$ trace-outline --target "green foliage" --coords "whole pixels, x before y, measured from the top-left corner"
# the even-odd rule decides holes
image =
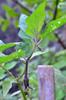
[[[9,95],[6,96],[8,97],[4,96],[1,95],[0,98],[2,100],[17,100],[17,98],[15,97],[13,97]]]
[[[60,27],[66,23],[66,15],[64,15],[64,16],[55,20],[50,22],[46,27],[45,32],[43,34],[43,38],[47,37],[49,38],[53,37],[51,35],[51,32],[55,31],[56,29]]]
[[[0,57],[0,64],[3,63],[5,63],[11,61],[15,59],[17,59],[23,56],[24,56],[24,52],[21,50],[19,50],[11,54],[6,56]]]
[[[8,70],[12,69],[17,63],[16,61],[12,61],[12,62],[7,63],[2,66],[4,67]]]
[[[6,96],[9,90],[12,86],[12,84],[10,80],[4,80],[2,84],[3,92],[3,96]]]
[[[56,89],[55,87],[56,91],[56,100],[62,100],[65,95],[64,94],[64,88],[66,88],[62,85],[66,83],[66,79],[64,75],[62,75],[61,71],[60,71],[56,69],[55,70],[55,79]]]
[[[0,79],[3,79],[5,75],[4,72],[5,72],[0,66]]]
[[[66,67],[66,50],[63,50],[56,53],[54,49],[48,47],[48,43],[51,41],[56,41],[58,40],[53,32],[57,29],[61,27],[62,25],[66,24],[66,17],[65,13],[62,17],[59,18],[60,15],[57,15],[56,18],[58,19],[51,21],[50,20],[53,16],[52,17],[53,13],[50,11],[45,10],[46,6],[49,6],[52,10],[55,8],[51,8],[55,5],[55,0],[50,4],[49,0],[47,0],[47,4],[46,1],[40,0],[41,1],[35,0],[25,0],[24,2],[29,3],[29,1],[30,1],[30,4],[33,5],[35,4],[36,8],[36,10],[29,16],[25,14],[21,14],[19,21],[19,24],[20,32],[19,30],[18,36],[23,40],[19,43],[14,43],[0,44],[0,54],[1,52],[0,59],[0,81],[1,79],[0,86],[0,93],[2,90],[1,96],[0,96],[1,100],[6,100],[5,96],[7,96],[8,97],[7,100],[17,100],[18,97],[21,100],[21,98],[24,100],[37,100],[38,96],[38,82],[36,72],[37,66],[40,64],[44,64],[53,65],[55,73],[55,88],[56,100],[62,100],[66,95],[64,91],[66,91],[64,84],[66,84],[66,77],[65,79],[66,72],[60,71],[61,68]],[[13,8],[8,7],[10,6],[3,5],[3,9],[7,12],[6,14],[7,18],[5,21],[2,17],[0,23],[1,25],[3,22],[2,29],[4,31],[6,31],[10,23],[9,22],[8,18],[15,18],[19,15],[13,10]],[[17,98],[15,99],[15,97],[11,98],[10,95],[8,96],[9,92],[9,91],[12,87],[13,82],[14,83],[17,83],[18,86],[20,91],[16,96]],[[18,73],[17,74],[18,77],[17,78],[9,71],[13,68],[14,68],[17,63],[18,60],[20,62],[17,69]],[[6,55],[2,52],[12,47],[15,47],[15,52],[12,53],[8,55]],[[26,90],[24,86],[25,85],[24,82],[25,81],[23,76],[26,75],[26,72],[29,79],[29,83],[30,89],[28,86]],[[28,93],[30,95],[28,96],[27,94],[27,96],[24,94]],[[43,22],[47,22],[46,24],[48,25],[44,26],[45,23]],[[48,15],[47,17],[46,15],[48,12]],[[28,66],[29,68],[29,73],[28,70]],[[18,21],[14,21],[17,23]],[[53,6],[50,5],[54,4],[53,5]],[[51,15],[49,15],[50,14],[51,12]],[[27,73],[26,71],[27,68]],[[26,83],[27,85],[27,80]],[[23,87],[22,85],[23,82]],[[21,96],[22,93],[22,98]],[[2,99],[1,97],[2,96]]]
[[[64,51],[60,51],[60,52],[55,54],[55,56],[56,62],[52,65],[55,65],[53,66],[60,69],[61,68],[64,66],[66,66],[66,50],[62,50]]]
[[[3,22],[2,29],[1,27],[2,31],[6,32],[5,31],[7,30],[10,23],[9,20],[4,20]]]
[[[35,57],[37,57],[41,55],[43,55],[51,51],[48,49],[43,52],[41,51],[34,52],[31,58],[31,59]]]
[[[34,12],[31,16],[26,19],[26,22],[28,26],[26,33],[30,35],[31,36],[35,36],[39,34],[44,23],[45,17],[45,11],[46,1],[44,1],[44,2],[39,5],[39,6]]]
[[[18,13],[17,13],[13,10],[14,9],[6,5],[3,5],[3,8],[7,13],[10,17],[17,17],[18,15]]]
[[[9,44],[4,44],[0,45],[0,52],[2,52],[7,49],[12,47],[16,46],[16,43],[7,43]]]
[[[20,16],[19,23],[20,32],[19,30],[18,36],[24,40],[22,41],[24,42],[20,43],[21,44],[17,46],[17,49],[19,49],[19,48],[24,50],[25,52],[25,56],[30,55],[30,53],[32,49],[32,44],[33,46],[32,42],[32,38],[28,35],[26,33],[27,26],[26,22],[27,16],[23,14]]]
[[[11,69],[14,68],[15,65],[18,63],[16,61],[12,61],[12,62],[6,63],[0,66],[0,79],[4,78],[6,74],[5,74],[6,71],[3,68],[6,68],[6,70],[9,70]],[[4,67],[2,68],[2,67]]]

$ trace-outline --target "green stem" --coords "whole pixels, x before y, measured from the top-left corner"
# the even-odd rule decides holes
[[[23,100],[27,100],[27,99],[23,90],[21,84],[20,84],[18,79],[16,78],[15,77],[13,74],[2,66],[3,71],[4,70],[16,81],[20,91],[21,91],[22,96]]]
[[[24,100],[28,100],[27,99],[23,90],[20,83],[18,82],[17,84],[20,90],[21,90],[22,96]]]

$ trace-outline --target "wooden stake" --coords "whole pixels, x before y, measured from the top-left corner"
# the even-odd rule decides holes
[[[38,68],[38,72],[39,86],[39,100],[55,100],[54,93],[54,82],[55,84],[54,79],[54,71],[52,66],[46,65],[39,65]]]

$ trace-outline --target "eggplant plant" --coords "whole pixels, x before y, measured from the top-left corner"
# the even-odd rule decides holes
[[[55,15],[54,17],[51,21],[47,22],[46,21],[46,8],[47,4],[46,0],[43,1],[43,2],[39,4],[39,5],[30,16],[24,15],[26,14],[21,14],[20,18],[19,19],[19,26],[20,30],[18,34],[18,35],[22,40],[23,41],[13,43],[9,43],[5,44],[6,43],[0,44],[0,96],[1,94],[0,98],[1,100],[1,97],[5,99],[3,100],[6,100],[4,97],[7,96],[9,97],[9,99],[7,97],[7,100],[11,100],[10,98],[11,98],[12,96],[12,100],[33,100],[38,100],[38,83],[36,69],[37,71],[37,66],[41,64],[46,64],[51,65],[54,67],[55,71],[55,88],[56,100],[62,100],[66,95],[65,93],[66,89],[65,90],[66,79],[65,77],[66,71],[59,70],[65,66],[66,66],[66,51],[65,49],[61,51],[57,52],[55,52],[55,49],[51,48],[48,47],[49,40],[50,41],[58,41],[58,39],[55,33],[54,34],[55,30],[59,28],[65,24],[66,24],[66,15],[64,15],[56,19],[55,20]],[[8,55],[6,55],[5,56],[4,51],[10,48],[13,47],[15,48],[15,51],[12,53]],[[18,88],[15,92],[10,94],[10,90],[13,86],[14,83],[17,84]],[[9,70],[13,69],[16,66],[19,61],[19,65],[17,67],[17,77]]]

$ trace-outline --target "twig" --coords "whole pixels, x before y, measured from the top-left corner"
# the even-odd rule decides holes
[[[58,43],[64,48],[62,49],[66,49],[66,47],[60,38],[57,33],[55,35],[58,40]]]
[[[29,84],[28,71],[28,67],[30,59],[36,47],[36,44],[33,48],[33,50],[29,57],[26,59],[26,63],[25,70],[24,83],[25,89],[29,88]]]
[[[24,92],[20,83],[19,84],[19,80],[16,78],[15,77],[12,73],[2,66],[3,71],[4,70],[16,81],[20,91],[21,91],[22,95],[22,98],[25,100],[27,100]]]

